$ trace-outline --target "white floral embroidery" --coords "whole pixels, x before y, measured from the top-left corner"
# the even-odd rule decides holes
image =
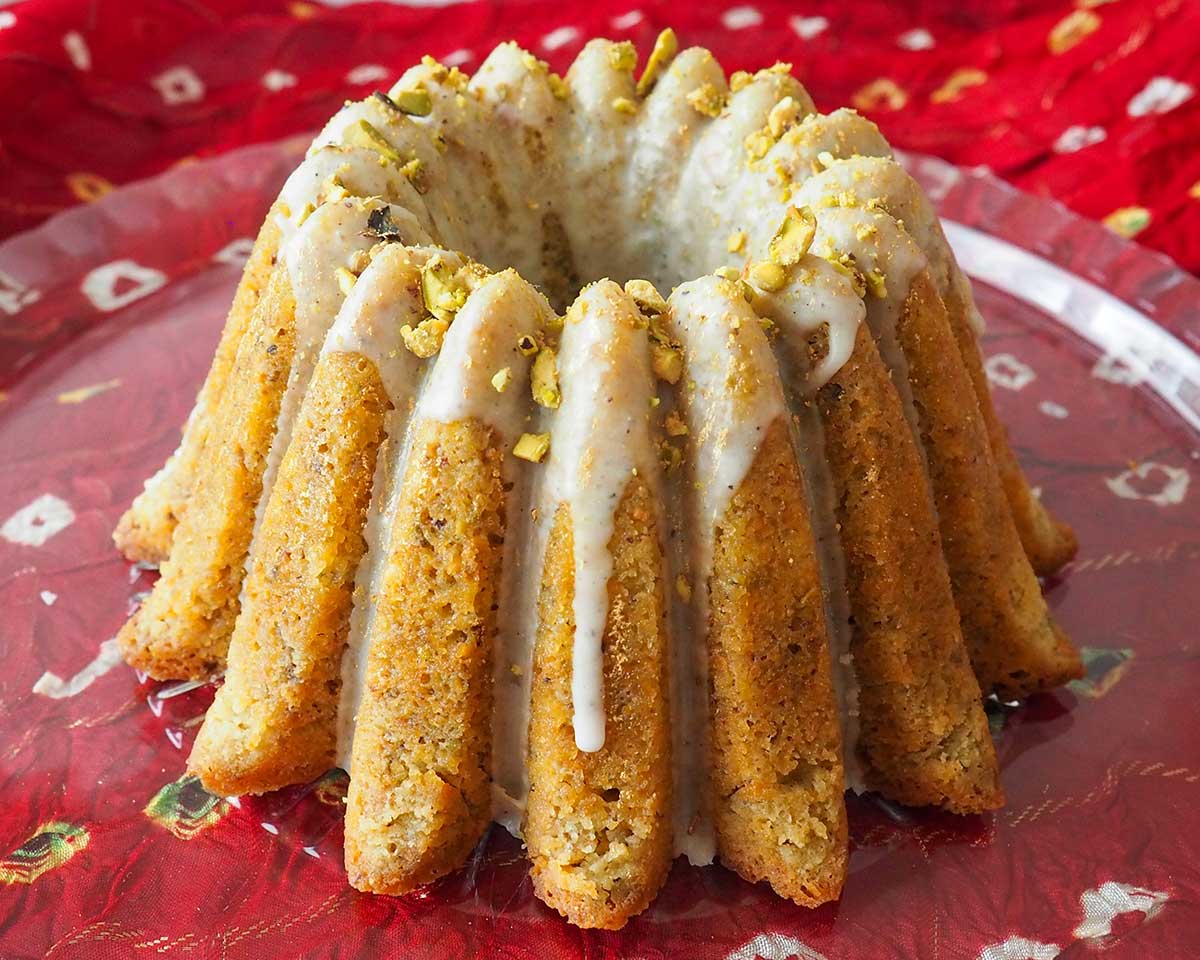
[[[574,42],[579,38],[580,32],[578,28],[569,26],[564,26],[551,31],[542,37],[541,44],[547,50],[552,51],[557,50]]]
[[[253,238],[245,237],[233,240],[212,256],[213,261],[237,267],[242,267],[252,251],[254,243]]]
[[[92,60],[89,48],[83,35],[76,31],[70,31],[63,36],[62,41],[63,47],[74,66],[81,71],[91,70]]]
[[[998,386],[1015,391],[1021,390],[1036,379],[1036,373],[1031,367],[1010,354],[997,354],[987,359],[985,366],[986,373],[989,381]]]
[[[984,947],[979,954],[978,960],[1053,960],[1061,953],[1058,945],[1033,940],[1018,936],[1011,936],[1004,941]]]
[[[794,937],[776,933],[763,933],[757,935],[741,947],[728,954],[726,960],[785,960],[828,960],[823,955]]]
[[[58,595],[52,591],[44,590],[39,592],[39,597],[46,606],[52,606],[58,600]]]
[[[1105,483],[1114,494],[1124,499],[1135,500],[1144,500],[1162,507],[1179,504],[1184,500],[1190,481],[1188,470],[1150,461],[1146,461],[1114,477],[1105,478]],[[1134,485],[1133,480],[1146,480],[1155,473],[1162,477],[1158,490],[1145,492]]]
[[[27,306],[37,301],[41,295],[40,291],[28,287],[8,274],[0,270],[0,309],[10,316],[14,316]]]
[[[166,104],[173,105],[200,101],[205,95],[205,85],[192,68],[187,66],[179,66],[167,70],[151,79],[151,83],[158,91]]]
[[[279,829],[275,824],[268,822],[261,822],[260,825],[265,831],[275,836],[279,836]]]
[[[1190,85],[1166,76],[1157,76],[1150,80],[1144,88],[1129,101],[1127,108],[1128,115],[1135,118],[1151,114],[1161,114],[1173,110],[1191,98],[1196,90]]]
[[[612,27],[617,30],[625,30],[631,28],[641,22],[644,18],[644,14],[639,10],[633,10],[625,14],[614,17],[611,21]]]
[[[262,86],[269,91],[276,92],[295,86],[298,81],[297,77],[293,74],[282,70],[273,69],[264,74],[261,80]]]
[[[101,643],[97,656],[69,679],[65,681],[53,672],[44,672],[31,689],[33,693],[53,699],[64,699],[76,696],[90,686],[96,679],[105,674],[123,661],[116,638],[111,638]]]
[[[72,524],[76,518],[74,512],[68,503],[53,494],[46,493],[11,515],[0,528],[0,536],[12,543],[28,546],[40,546]]]
[[[17,21],[15,14],[10,11],[0,11],[0,30],[7,29],[15,25]]]
[[[305,846],[301,848],[305,854],[313,858],[318,859],[321,857],[314,847],[310,846]]]
[[[1053,145],[1054,151],[1058,153],[1072,153],[1105,140],[1107,136],[1105,129],[1099,126],[1084,127],[1078,124],[1064,129]]]
[[[346,82],[355,85],[364,85],[388,79],[390,75],[390,71],[382,65],[376,64],[362,64],[351,69],[346,75]]]
[[[763,16],[756,8],[749,6],[739,6],[728,9],[722,16],[722,23],[728,30],[738,30],[760,25],[763,21]]]
[[[1052,401],[1044,401],[1039,404],[1040,412],[1055,419],[1066,419],[1069,415],[1069,410],[1063,406]]]
[[[164,731],[167,738],[176,749],[182,749],[183,735],[182,731],[176,728],[167,727]]]
[[[168,278],[161,272],[138,264],[131,260],[118,260],[93,269],[84,278],[81,284],[81,290],[97,309],[106,312],[118,310],[158,290],[166,284]],[[117,288],[124,280],[133,284],[118,292]]]
[[[798,16],[793,16],[788,21],[791,29],[803,40],[810,40],[827,30],[830,24],[829,20],[822,16],[812,16],[808,17]]]
[[[1113,920],[1118,916],[1133,912],[1143,912],[1147,920],[1155,916],[1169,899],[1169,894],[1112,881],[1108,881],[1097,888],[1085,891],[1079,898],[1085,918],[1073,931],[1075,937],[1081,939],[1093,939],[1106,936],[1111,933]]]
[[[442,62],[449,67],[461,66],[474,58],[474,54],[471,50],[463,48],[458,48],[442,57]]]
[[[1135,386],[1141,383],[1147,378],[1149,371],[1145,361],[1133,354],[1106,354],[1097,361],[1091,372],[1093,377],[1120,385]]]
[[[899,46],[910,51],[920,51],[930,49],[935,46],[935,41],[932,35],[928,30],[921,28],[916,28],[907,31],[898,36],[896,41]]]

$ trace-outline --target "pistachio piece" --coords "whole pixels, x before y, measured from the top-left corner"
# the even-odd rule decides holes
[[[423,297],[426,307],[434,317],[443,321],[448,325],[460,308],[465,304],[467,297],[467,290],[457,277],[454,267],[439,255],[431,258],[421,267],[421,280]]]
[[[681,349],[669,343],[655,340],[651,344],[651,364],[656,377],[674,385],[678,382],[683,372],[683,359]]]
[[[449,75],[449,70],[435,58],[427,54],[421,57],[421,62],[426,68],[430,70],[430,76],[436,82],[443,82]],[[390,95],[394,95],[395,89],[389,92]]]
[[[431,97],[424,85],[419,83],[416,87],[398,91],[393,91],[390,97],[400,112],[410,116],[424,117],[431,114],[433,106]]]
[[[315,206],[310,202],[306,202],[304,206],[298,215],[296,221],[296,225],[298,226],[302,225],[315,210]]]
[[[682,451],[668,440],[663,440],[659,445],[659,459],[666,471],[672,471],[680,467],[682,463]]]
[[[351,270],[344,266],[335,269],[335,276],[340,290],[344,296],[349,296],[355,285],[357,277]]]
[[[336,203],[352,195],[341,180],[337,175],[332,175],[326,181],[321,189],[320,194],[324,201]]]
[[[440,349],[446,332],[450,324],[449,320],[436,317],[429,317],[419,323],[415,328],[407,324],[401,327],[400,333],[406,348],[415,355],[423,359],[434,356]]]
[[[864,278],[867,286],[873,296],[879,299],[885,299],[887,295],[886,278],[880,270],[876,269],[866,273]]]
[[[513,454],[518,458],[537,463],[542,461],[550,449],[550,433],[535,434],[523,433],[513,448]]]
[[[633,42],[623,41],[611,45],[607,52],[609,62],[613,70],[631,72],[637,67],[637,52]]]
[[[817,153],[817,162],[824,168],[829,168],[833,166],[836,161],[832,153],[826,149]]]
[[[725,105],[725,97],[713,83],[705,83],[691,91],[686,97],[687,102],[698,112],[709,117],[718,117]]]
[[[668,28],[659,33],[642,75],[637,82],[637,93],[641,96],[646,95],[653,86],[660,72],[675,56],[678,51],[678,41],[675,33],[672,29]]]
[[[772,137],[776,139],[780,138],[786,130],[793,126],[800,119],[801,109],[799,104],[792,96],[786,96],[776,103],[769,113],[768,118],[768,129]]]
[[[810,208],[806,206],[801,208],[789,207],[782,223],[769,244],[769,254],[772,262],[782,266],[790,266],[795,264],[808,252],[816,232],[816,219]]]
[[[732,266],[722,266],[714,271],[714,275],[730,282],[738,282],[740,279],[740,271],[736,268]]]
[[[772,292],[782,289],[787,284],[787,274],[783,267],[773,262],[766,261],[755,264],[750,268],[749,275],[751,282],[761,289]]]
[[[752,74],[746,71],[740,70],[734,72],[730,78],[730,87],[731,91],[736,93],[743,89],[751,83],[753,78]]]
[[[510,383],[512,378],[511,368],[505,367],[496,372],[491,379],[491,384],[497,392],[502,393],[506,390]]]
[[[556,73],[550,73],[547,78],[547,81],[552,94],[555,98],[561,101],[565,101],[569,95],[569,89],[567,84],[561,76]]]
[[[675,586],[677,594],[684,603],[690,603],[692,595],[692,590],[689,580],[681,574],[676,577]]]
[[[769,152],[775,141],[771,137],[768,132],[761,130],[749,134],[743,142],[749,158],[753,162],[761,159]]]
[[[531,377],[531,390],[533,398],[540,406],[553,409],[559,406],[561,399],[555,353],[550,347],[543,347],[538,353],[532,366]]]
[[[667,415],[664,422],[665,430],[669,436],[676,437],[687,435],[689,431],[687,426],[677,412],[673,411]]]
[[[361,146],[374,151],[386,160],[399,164],[403,163],[403,158],[381,132],[375,126],[365,119],[360,119],[357,124],[353,124],[346,132],[345,139],[348,144]]]
[[[727,248],[728,252],[735,253],[742,251],[744,249],[747,238],[747,234],[743,231],[739,230],[731,234],[727,241]]]
[[[612,107],[616,112],[627,115],[634,115],[637,111],[637,103],[632,99],[625,97],[617,97],[612,102]]]
[[[642,279],[634,279],[627,282],[624,287],[625,291],[634,301],[642,313],[648,316],[659,316],[668,310],[667,302],[649,281]]]

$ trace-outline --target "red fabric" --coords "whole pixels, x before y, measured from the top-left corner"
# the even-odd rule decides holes
[[[346,80],[353,69],[378,64],[385,79],[422,54],[468,50],[467,71],[499,40],[514,38],[563,70],[586,37],[628,37],[648,46],[659,27],[673,24],[684,42],[708,45],[729,69],[760,67],[778,59],[790,60],[822,109],[853,103],[875,118],[896,146],[941,156],[961,165],[985,165],[1031,192],[1047,194],[1168,254],[1193,271],[1200,269],[1200,46],[1200,4],[1194,0],[1037,2],[1014,0],[932,0],[904,5],[874,0],[812,0],[801,8],[776,0],[717,5],[625,0],[482,2],[430,9],[367,3],[338,9],[305,1],[176,0],[33,0],[3,9],[0,31],[0,237],[25,229],[111,184],[124,184],[197,156],[313,129],[347,96],[357,97],[387,79]],[[169,103],[153,82],[167,71],[183,68],[192,71],[202,86]],[[613,19],[633,10],[645,13],[638,23]]]
[[[1080,532],[1081,559],[1047,590],[1055,615],[1084,648],[1088,678],[1016,709],[991,707],[1009,805],[991,817],[959,818],[851,797],[851,876],[840,902],[805,911],[719,868],[676,867],[656,905],[618,934],[576,932],[534,899],[518,843],[494,830],[468,868],[409,898],[379,898],[349,890],[341,863],[343,778],[235,802],[207,796],[184,776],[187,751],[212,691],[145,682],[116,665],[72,697],[53,682],[79,680],[151,579],[119,560],[108,538],[119,513],[174,445],[215,341],[240,265],[230,243],[251,236],[292,157],[266,149],[229,158],[236,168],[195,184],[185,174],[110,207],[101,200],[0,249],[0,810],[0,958],[255,960],[268,957],[500,957],[558,960],[926,958],[956,960],[1182,957],[1200,941],[1200,872],[1197,868],[1196,622],[1200,621],[1200,507],[1194,433],[1124,373],[1013,296],[980,286],[1000,410],[1043,497]],[[1094,24],[1063,4],[1046,13],[1018,3],[926,5],[903,17],[883,4],[806,4],[801,23],[781,3],[753,2],[763,25],[729,29],[754,17],[740,8],[676,12],[648,3],[469,4],[441,9],[214,3],[43,2],[0,7],[0,217],[7,232],[27,228],[100,184],[137,180],[185,158],[314,128],[341,100],[387,80],[346,85],[347,71],[378,62],[391,74],[423,52],[485,51],[511,35],[563,68],[584,37],[607,32],[648,43],[660,25],[674,23],[683,41],[710,45],[730,70],[790,58],[822,106],[906,97],[905,106],[872,111],[896,144],[991,166],[1029,188],[1055,192],[1095,216],[1143,206],[1151,219],[1140,236],[1198,268],[1196,105],[1179,84],[1196,85],[1197,7],[1122,2],[1094,7],[1099,26],[1073,48],[1051,54],[1047,38],[1058,23]],[[1046,252],[1042,235],[1025,245],[1138,303],[1196,344],[1195,285],[1175,283],[1154,258],[1099,242],[1080,230]],[[959,223],[982,228],[1002,215],[990,193],[948,210]],[[1051,148],[1070,126],[1102,126],[1108,139],[1065,154]],[[151,81],[180,66],[192,69],[204,93],[178,79],[172,104]],[[964,65],[988,70],[986,83],[931,97]],[[919,26],[931,33],[932,50],[900,49],[896,36]],[[295,85],[271,91],[261,81],[272,69],[294,75]],[[1045,217],[1004,212],[1010,242],[1014,222],[1045,227]],[[543,39],[565,25],[579,33],[551,52]],[[647,19],[620,31],[611,22],[637,5]]]

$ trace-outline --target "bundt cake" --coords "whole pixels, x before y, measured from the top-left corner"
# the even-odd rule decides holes
[[[786,65],[729,78],[705,49],[678,50],[666,30],[639,74],[632,44],[590,41],[564,79],[511,43],[496,48],[472,79],[427,57],[384,93],[344,106],[321,132],[264,221],[180,447],[122,518],[114,538],[129,558],[161,564],[160,580],[119,636],[126,660],[155,678],[224,678],[188,762],[212,792],[258,793],[314,779],[336,765],[350,771],[344,851],[353,886],[398,895],[460,867],[493,819],[525,838],[537,895],[579,926],[618,927],[652,901],[676,855],[721,862],[803,905],[837,898],[848,863],[844,789],[875,790],[897,802],[971,814],[999,807],[1003,795],[980,693],[1017,698],[1081,675],[1079,656],[1049,614],[1037,580],[1073,555],[1074,539],[1032,496],[994,414],[979,356],[974,301],[929,204],[872,124],[848,109],[821,116]]]

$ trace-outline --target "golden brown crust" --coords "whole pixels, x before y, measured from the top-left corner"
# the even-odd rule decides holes
[[[949,321],[963,361],[967,368],[986,429],[990,446],[1022,545],[1035,573],[1042,577],[1052,575],[1075,556],[1078,546],[1075,534],[1069,526],[1054,517],[1034,495],[1008,441],[1006,429],[996,415],[975,332],[970,323],[968,305],[963,303],[955,286],[951,283],[946,305]]]
[[[1059,685],[1082,675],[1082,664],[1068,638],[1052,619],[1020,541],[988,443],[987,433],[969,375],[962,363],[941,300],[927,271],[914,278],[896,333],[907,362],[909,379],[939,519],[942,543],[967,645],[981,690],[1010,699]]]
[[[505,528],[505,492],[501,469],[503,452],[495,431],[477,420],[446,423],[428,421],[417,428],[380,593],[372,633],[366,683],[355,732],[345,840],[346,864],[351,884],[359,890],[400,895],[462,866],[489,822],[493,647]]]
[[[375,366],[359,354],[339,352],[321,356],[298,417],[295,433],[280,466],[278,478],[270,494],[245,583],[244,607],[233,635],[226,678],[200,730],[188,764],[209,791],[221,795],[260,793],[315,778],[334,765],[341,657],[347,637],[355,574],[366,545],[362,534],[388,399]]]
[[[767,880],[776,891],[802,905],[815,905],[838,898],[846,875],[847,837],[840,735],[831,677],[821,578],[801,480],[785,420],[772,424],[749,472],[732,499],[717,529],[710,588],[709,669],[711,700],[713,811],[720,859],[749,881]]]
[[[276,270],[240,341],[229,381],[240,386],[221,393],[207,433],[214,439],[197,462],[192,495],[175,534],[170,557],[163,563],[161,577],[140,609],[117,635],[126,662],[157,679],[207,679],[222,670],[239,607],[238,598],[265,466],[295,348],[295,304],[285,270]]]
[[[159,565],[168,557],[174,533],[191,494],[217,404],[225,392],[243,335],[249,326],[254,309],[268,284],[275,265],[281,234],[274,216],[269,214],[261,227],[243,272],[208,373],[197,397],[193,414],[185,425],[179,448],[169,459],[151,485],[138,495],[119,521],[113,536],[116,545],[128,560]]]
[[[603,640],[606,740],[600,751],[585,754],[576,748],[572,723],[571,676],[574,584],[573,529],[569,508],[560,505],[548,540],[539,607],[540,621],[534,655],[529,751],[529,793],[524,828],[536,894],[576,926],[617,929],[649,904],[665,880],[672,857],[670,735],[668,716],[668,648],[664,618],[663,560],[658,542],[652,496],[643,479],[631,479],[617,508],[610,548],[615,566],[609,584],[609,613]]]
[[[865,325],[861,326],[851,358],[817,396],[824,424],[825,450],[835,490],[853,624],[852,651],[860,687],[860,750],[868,784],[898,802],[914,805],[938,805],[955,812],[970,813],[1001,807],[1003,798],[992,741],[960,629],[926,475],[898,394]]]

